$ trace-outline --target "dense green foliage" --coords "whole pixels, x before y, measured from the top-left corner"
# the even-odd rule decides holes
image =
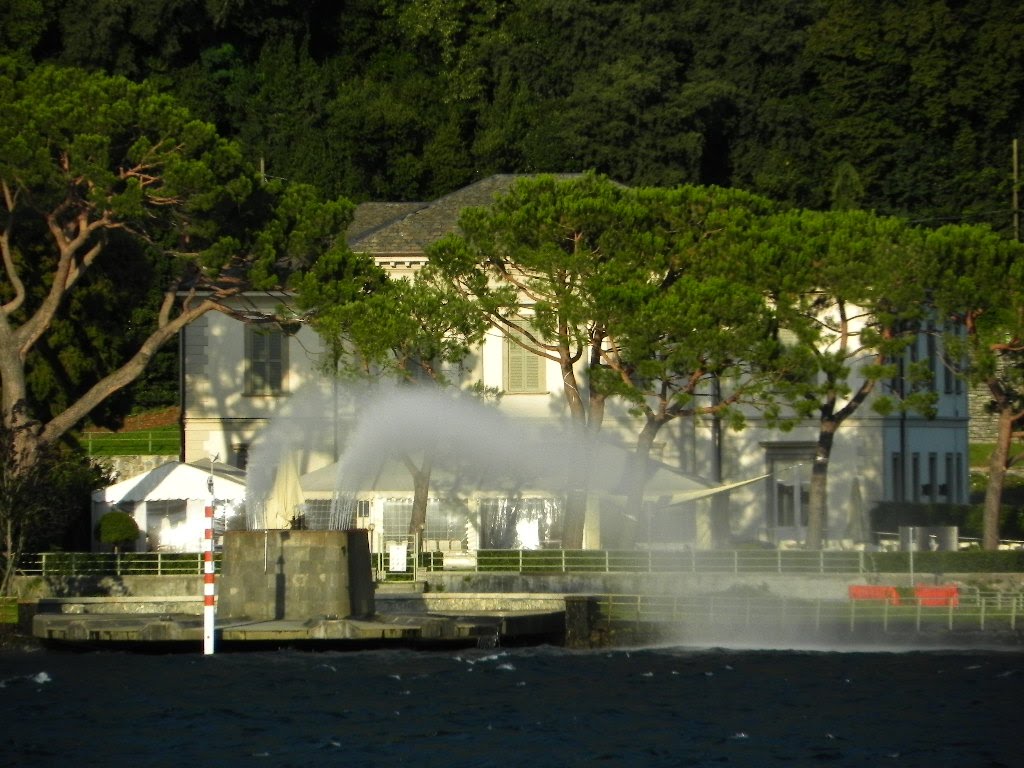
[[[26,471],[22,471],[18,464],[13,437],[7,428],[0,426],[0,595],[6,594],[21,552],[54,548],[86,548],[89,542],[88,523],[84,532],[75,524],[83,520],[88,521],[91,508],[91,491],[110,482],[110,477],[101,469],[78,453],[59,445],[50,445],[42,450],[35,464]]]
[[[1024,451],[1012,444],[1024,425],[1024,261],[1015,242],[1008,241],[986,227],[949,225],[930,233],[928,242],[940,267],[934,276],[933,300],[949,323],[946,345],[959,373],[989,396],[988,408],[996,417],[996,440],[989,461],[985,506],[986,548],[995,548],[998,516],[1008,468],[1024,459]]]
[[[905,223],[990,223],[993,239],[1011,232],[1010,144],[1024,117],[1024,8],[1010,0],[929,0],[912,4],[815,0],[671,0],[569,4],[563,0],[400,0],[288,3],[277,0],[98,0],[4,0],[0,169],[7,194],[3,226],[11,270],[20,270],[27,291],[11,286],[0,296],[25,334],[5,345],[7,371],[29,359],[22,395],[54,440],[87,417],[109,424],[156,392],[140,379],[173,330],[158,324],[157,305],[185,275],[215,279],[230,264],[256,288],[276,286],[321,259],[302,287],[339,362],[342,345],[357,344],[367,365],[398,359],[397,369],[455,358],[481,326],[437,286],[392,285],[338,246],[355,200],[431,199],[492,172],[597,172],[602,184],[576,209],[526,187],[490,220],[472,213],[462,223],[471,242],[505,237],[535,282],[554,263],[550,224],[569,222],[580,235],[575,253],[558,253],[565,292],[536,302],[526,330],[564,362],[588,354],[599,385],[575,412],[579,421],[600,424],[601,397],[630,397],[651,425],[687,411],[686,381],[738,373],[733,365],[774,351],[748,342],[793,334],[803,350],[828,349],[828,339],[812,321],[825,303],[842,320],[847,305],[866,306],[875,320],[857,343],[879,352],[873,374],[858,383],[847,379],[852,347],[832,332],[841,352],[774,359],[790,367],[788,400],[819,416],[825,438],[890,370],[907,310],[917,308],[926,270],[911,270],[917,254],[966,253],[980,230],[946,231],[924,247]],[[764,319],[753,288],[731,281],[730,253],[690,221],[673,221],[691,190],[751,198],[725,204],[734,215],[761,194],[779,204],[774,216],[759,218],[757,236],[771,247],[752,250],[755,279],[780,279],[768,293],[798,314]],[[955,280],[942,305],[958,317],[986,319],[965,331],[965,375],[994,387],[992,372],[1011,350],[996,347],[1007,326],[975,301],[978,288]],[[72,265],[74,287],[36,336],[34,312],[61,282],[51,268],[57,257]],[[681,377],[659,410],[650,411],[644,385],[671,375]],[[639,220],[610,179],[652,196]],[[514,325],[507,295],[495,294],[489,319]],[[963,268],[950,256],[951,275],[970,275],[985,266],[980,258]],[[632,266],[604,257],[611,249],[633,254]],[[1019,262],[996,277],[1019,281]],[[686,337],[706,319],[699,346]],[[890,407],[928,407],[907,397]]]
[[[128,513],[118,510],[114,510],[102,515],[96,527],[96,537],[102,543],[114,546],[117,549],[132,544],[139,537],[139,528],[134,518]]]
[[[184,326],[210,311],[231,312],[224,300],[248,288],[281,287],[340,240],[351,215],[351,204],[343,200],[323,201],[314,187],[261,177],[246,161],[240,144],[218,135],[213,125],[198,120],[152,81],[140,82],[79,68],[33,63],[18,53],[0,57],[0,209],[0,262],[0,418],[4,431],[1,445],[11,490],[0,494],[3,548],[8,563],[13,562],[38,525],[64,521],[65,499],[53,497],[54,477],[77,469],[81,456],[61,456],[62,446],[86,420],[114,421],[142,397],[123,396],[134,383],[144,387],[146,372],[168,374],[168,367],[150,366]],[[71,504],[89,499],[77,486]]]
[[[326,194],[379,199],[426,199],[493,172],[558,172],[594,169],[625,183],[671,185],[684,182],[736,186],[804,206],[829,208],[837,179],[854,180],[864,207],[925,220],[988,220],[999,230],[1010,226],[1010,142],[1024,119],[1024,7],[1013,0],[929,0],[913,4],[814,0],[675,0],[568,3],[563,0],[407,0],[285,3],[268,0],[151,0],[142,4],[105,0],[9,0],[5,38],[28,56],[165,83],[200,117],[215,122],[222,134],[241,139],[251,162],[264,162],[267,174],[314,184]]]
[[[1004,233],[1010,228],[1010,142],[1024,119],[1022,49],[1024,9],[1010,0],[842,3],[819,0],[678,0],[566,3],[559,0],[408,0],[284,3],[267,0],[151,0],[141,5],[109,0],[5,0],[4,47],[28,60],[101,70],[170,90],[195,116],[214,124],[221,136],[238,139],[246,160],[273,178],[309,183],[326,196],[359,199],[427,199],[494,172],[557,172],[593,170],[632,185],[714,184],[739,187],[806,208],[861,206],[930,223],[987,221]],[[60,338],[39,346],[31,384],[35,399],[59,409],[97,361],[112,360],[133,344],[145,320],[86,310],[124,306],[126,297],[166,278],[127,242],[114,243],[137,267],[97,277],[68,310]],[[151,402],[174,365],[165,351],[164,373],[111,399],[92,416],[99,424],[114,424],[125,411]],[[120,341],[102,325],[132,330]]]
[[[221,282],[216,299],[245,287],[277,287],[298,269],[315,261],[343,232],[352,212],[346,201],[323,201],[313,187],[260,178],[246,163],[240,145],[222,137],[153,85],[81,70],[8,58],[0,60],[0,89],[6,110],[0,128],[0,170],[4,214],[0,236],[6,279],[0,291],[6,323],[1,324],[5,407],[23,397],[34,415],[58,437],[87,415],[100,425],[114,421],[134,404],[146,402],[142,393],[174,373],[176,366],[158,351],[194,313],[220,307],[213,302],[174,307],[175,292],[207,287],[229,274],[231,283]],[[155,357],[150,378],[124,397],[127,386],[137,380]],[[24,366],[24,383],[14,371]],[[174,390],[164,386],[164,396],[174,396]]]

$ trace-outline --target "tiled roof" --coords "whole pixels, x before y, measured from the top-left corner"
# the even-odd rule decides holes
[[[345,234],[349,244],[368,235],[372,232],[405,216],[428,205],[424,202],[365,202],[357,206],[354,212],[353,219]]]
[[[457,230],[457,221],[464,208],[491,204],[496,196],[507,192],[514,182],[528,176],[517,174],[501,174],[488,177],[428,203],[364,203],[357,207],[354,220],[347,237],[350,248],[355,252],[386,255],[423,253],[428,245]],[[557,178],[573,178],[579,174],[557,174]]]

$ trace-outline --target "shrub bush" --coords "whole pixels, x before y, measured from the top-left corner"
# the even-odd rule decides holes
[[[136,541],[139,535],[139,528],[134,518],[126,512],[115,510],[107,513],[102,516],[97,526],[97,537],[100,542],[112,545],[117,549],[131,545]]]

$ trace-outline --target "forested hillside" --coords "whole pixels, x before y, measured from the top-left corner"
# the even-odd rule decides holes
[[[1024,6],[1016,0],[646,0],[642,2],[581,2],[566,0],[371,0],[286,2],[278,0],[5,0],[4,46],[35,58],[158,82],[228,137],[241,138],[253,163],[262,163],[267,175],[317,185],[325,195],[377,200],[430,199],[490,173],[595,170],[630,184],[711,183],[739,187],[806,207],[859,206],[928,223],[985,221],[1006,233],[1011,226],[1011,142],[1024,120]]]

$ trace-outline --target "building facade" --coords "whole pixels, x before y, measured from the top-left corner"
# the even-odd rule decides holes
[[[460,444],[494,471],[437,467],[432,483],[426,529],[419,533],[426,547],[448,550],[501,546],[557,547],[560,494],[539,478],[547,473],[524,460],[536,483],[509,469],[527,455],[552,468],[570,451],[556,447],[566,432],[568,418],[558,365],[525,352],[494,327],[458,374],[465,387],[477,383],[503,391],[500,404],[483,412],[448,412],[444,403],[410,405],[406,414],[398,400],[386,401],[388,410],[351,386],[326,379],[318,370],[322,348],[316,333],[302,325],[284,328],[259,319],[289,300],[287,294],[261,293],[241,297],[239,318],[211,312],[181,333],[182,395],[185,462],[215,459],[248,469],[249,507],[271,491],[284,463],[303,480],[303,498],[293,504],[312,517],[338,515],[338,495],[356,443],[410,444],[422,433],[443,434],[449,446]],[[713,418],[679,419],[663,427],[654,450],[660,479],[650,485],[637,534],[639,546],[708,546],[745,541],[784,546],[804,539],[809,488],[818,429],[816,422],[801,423],[787,433],[771,427],[754,411],[742,432],[725,429]],[[830,463],[827,539],[833,546],[853,546],[870,539],[868,512],[878,501],[967,502],[967,399],[961,381],[947,373],[934,334],[923,333],[908,354],[909,361],[931,360],[938,403],[936,417],[877,414],[867,401],[838,431]],[[370,254],[393,275],[410,275],[424,263],[426,246],[456,229],[459,212],[468,205],[486,205],[517,178],[496,175],[430,203],[359,205],[347,238],[354,251]],[[378,471],[345,491],[352,497],[351,524],[374,528],[380,547],[406,536],[413,484],[397,453],[376,453],[366,447]],[[614,546],[623,515],[631,515],[611,488],[590,495],[585,537],[587,547]],[[611,402],[601,431],[624,457],[635,443],[641,424],[623,408]],[[490,478],[456,486],[450,476],[461,471]],[[728,494],[698,498],[701,489],[735,484]],[[618,471],[615,460],[590,474],[604,474],[604,481]],[[729,542],[721,542],[722,517],[728,520]],[[275,525],[289,524],[287,513]]]

